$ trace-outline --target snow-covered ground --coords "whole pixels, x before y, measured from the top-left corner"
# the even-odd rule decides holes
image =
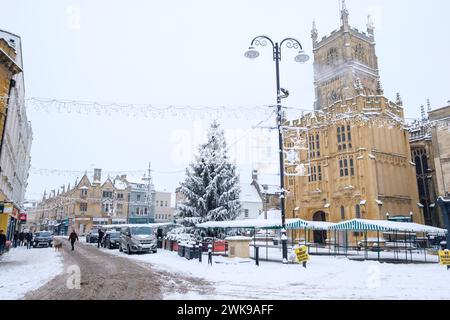
[[[187,260],[178,256],[176,252],[171,252],[164,250],[159,250],[157,254],[127,255],[116,250],[100,249],[111,254],[118,255],[143,262],[152,263],[155,267],[178,274],[183,274],[205,279],[211,283],[216,289],[214,293],[206,296],[194,291],[185,294],[175,293],[167,293],[164,299],[303,299],[450,299],[450,291],[448,287],[450,279],[450,271],[438,264],[390,264],[373,261],[360,262],[351,261],[344,257],[334,257],[312,256],[306,270],[300,265],[282,265],[281,263],[261,261],[259,268],[251,259],[232,259],[221,257],[213,257],[214,266],[207,265],[207,256],[203,257],[202,264],[197,260]]]
[[[24,296],[27,292],[37,289],[55,277],[62,272],[63,268],[62,258],[60,253],[56,252],[54,248],[42,248],[26,249],[26,247],[17,247],[12,249],[1,258],[0,263],[0,300],[12,300],[19,299]]]

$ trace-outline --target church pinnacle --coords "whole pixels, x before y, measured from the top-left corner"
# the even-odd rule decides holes
[[[349,12],[347,8],[345,0],[342,0],[341,14],[341,18],[342,26],[347,27],[349,26]]]

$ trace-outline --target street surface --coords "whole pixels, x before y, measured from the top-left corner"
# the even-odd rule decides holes
[[[184,294],[190,291],[209,293],[212,289],[207,282],[193,277],[183,276],[155,269],[148,263],[140,263],[127,258],[104,253],[95,246],[80,242],[76,243],[75,251],[71,251],[70,244],[66,238],[60,238],[63,243],[62,253],[64,264],[64,271],[38,290],[27,293],[23,299],[38,300],[44,299],[61,300],[89,300],[94,299],[98,300],[111,299],[138,300],[163,299],[165,294]],[[81,273],[80,289],[71,289],[74,282],[69,278],[74,275],[67,271],[73,270],[73,266],[79,266]]]

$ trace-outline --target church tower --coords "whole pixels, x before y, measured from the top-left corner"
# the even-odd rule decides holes
[[[379,79],[379,74],[377,57],[375,51],[374,26],[371,17],[368,17],[367,32],[362,32],[354,28],[349,25],[349,12],[346,6],[345,0],[342,0],[341,23],[340,29],[334,31],[328,36],[324,37],[318,42],[318,32],[315,21],[313,24],[313,28],[311,33],[313,42],[314,64],[315,106],[315,110],[321,110],[339,101],[354,97],[360,92],[369,95],[373,95],[380,94],[381,86]]]

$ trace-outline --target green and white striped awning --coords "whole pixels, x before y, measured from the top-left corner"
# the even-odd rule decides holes
[[[305,221],[301,219],[287,219],[286,222],[286,229],[288,230],[292,230],[303,229],[308,227],[308,223]]]
[[[344,221],[335,225],[330,227],[330,230],[339,230],[360,231],[395,231],[392,227],[386,224],[385,221],[370,220],[358,219],[354,219],[352,220]]]

